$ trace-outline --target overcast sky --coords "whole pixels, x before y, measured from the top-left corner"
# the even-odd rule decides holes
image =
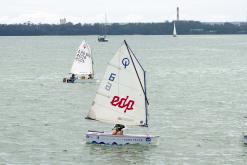
[[[207,22],[239,21],[247,21],[247,0],[38,0],[40,1],[32,0],[0,0],[1,3],[0,8],[0,23],[21,23],[29,21],[36,23],[59,23],[59,19],[65,17],[69,21],[76,23],[88,23],[103,22],[105,13],[107,13],[107,21],[111,23],[112,22],[161,22],[168,20],[170,21],[176,19],[176,7],[179,6],[180,10],[180,19],[185,20],[195,20]]]

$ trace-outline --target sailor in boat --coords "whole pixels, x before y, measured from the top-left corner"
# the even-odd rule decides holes
[[[71,79],[68,79],[68,82],[74,83],[74,82],[76,78],[75,79],[75,74],[71,74],[73,75],[69,78]]]
[[[89,74],[88,77],[88,79],[93,79],[92,74]]]
[[[121,124],[116,124],[113,129],[112,131],[112,135],[123,135],[123,128],[125,128],[125,126]]]

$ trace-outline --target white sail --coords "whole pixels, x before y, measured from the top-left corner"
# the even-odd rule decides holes
[[[128,46],[126,42],[125,42],[116,53],[109,63],[102,81],[97,92],[90,111],[89,112],[87,118],[101,121],[115,124],[134,125],[138,125],[147,126],[147,104],[145,82],[145,72],[133,53]]]
[[[84,41],[83,40],[77,51],[73,64],[71,69],[71,73],[77,75],[86,75],[93,74],[93,63],[91,50],[88,44]]]
[[[175,22],[174,22],[173,35],[175,38],[177,36],[176,27]]]

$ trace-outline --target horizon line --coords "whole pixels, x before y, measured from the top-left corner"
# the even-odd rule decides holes
[[[193,22],[210,23],[216,23],[214,24],[221,23],[247,23],[247,21],[208,21],[192,20],[167,20],[163,21],[156,21],[152,22],[148,21],[147,22],[145,21],[129,22],[110,22],[106,23],[107,25],[116,24],[124,24],[141,23],[164,23],[183,22],[188,22],[193,21]],[[54,23],[50,22],[51,23],[46,22],[42,22],[36,23],[29,21],[25,21],[27,22],[5,23],[1,23],[0,21],[0,25],[9,25],[24,24],[41,25],[41,24],[58,25],[64,25],[58,22]],[[76,22],[68,21],[64,24],[72,23],[73,25],[80,24],[84,25],[87,24],[105,24],[101,22]]]

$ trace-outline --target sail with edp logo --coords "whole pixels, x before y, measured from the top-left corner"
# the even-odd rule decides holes
[[[123,44],[119,49],[113,57],[108,64],[106,71],[100,85],[98,89],[90,111],[87,116],[87,119],[91,119],[113,124],[117,124],[133,126],[141,126],[148,127],[148,103],[146,85],[146,80],[145,71],[131,49],[129,47],[125,40]],[[141,141],[145,144],[150,144],[156,142],[158,138],[157,136],[145,135],[121,135],[117,141],[115,136],[109,133],[91,132],[86,133],[86,138],[89,143],[98,143],[113,144],[111,143],[124,144],[129,140],[124,141],[125,138],[133,138],[136,140],[130,140],[135,144]],[[146,141],[145,138],[151,138],[151,141]],[[108,140],[103,140],[107,137]]]
[[[110,61],[108,65],[103,79],[97,92],[92,106],[88,116],[93,119],[115,124],[132,125],[141,125],[146,126],[148,125],[147,114],[147,102],[145,84],[145,72],[134,56],[130,56],[130,52],[131,53],[126,44],[123,44],[112,59]],[[115,106],[110,102],[114,102],[118,101],[113,97],[122,99],[127,97],[128,95],[128,100],[121,101],[121,104],[125,104],[130,100],[134,100],[133,110],[125,112],[125,108],[120,108],[124,105]]]

